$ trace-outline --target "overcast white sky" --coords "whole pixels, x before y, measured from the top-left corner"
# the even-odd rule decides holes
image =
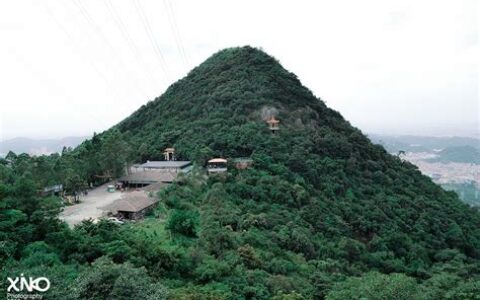
[[[303,83],[353,124],[366,132],[442,135],[472,135],[480,133],[479,84],[480,49],[479,42],[479,2],[475,0],[429,1],[282,1],[106,0],[0,0],[0,140],[20,136],[36,138],[88,135],[102,131],[117,123],[143,104],[159,95],[171,84],[216,51],[226,47],[246,45],[261,47],[299,77]]]

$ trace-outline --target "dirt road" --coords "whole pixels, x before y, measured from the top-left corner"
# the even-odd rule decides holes
[[[101,217],[104,212],[102,208],[121,198],[122,193],[118,191],[112,192],[114,193],[107,192],[107,186],[113,183],[108,183],[103,185],[89,191],[88,195],[80,198],[81,203],[70,206],[66,206],[63,211],[60,215],[60,219],[64,220],[68,224],[72,227],[76,224],[80,223],[84,219]]]

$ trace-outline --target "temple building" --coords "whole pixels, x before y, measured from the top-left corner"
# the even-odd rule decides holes
[[[175,149],[173,148],[166,148],[164,151],[164,160],[167,161],[174,161],[176,160],[175,153]]]
[[[269,126],[270,131],[274,134],[275,132],[279,130],[279,125],[280,121],[274,118],[276,117],[272,116],[269,120],[266,121]]]
[[[128,169],[127,175],[118,179],[117,184],[118,188],[141,188],[149,185],[171,183],[177,177],[179,173],[188,173],[192,167],[191,161],[182,161],[176,160],[175,152],[175,148],[166,148],[163,153],[165,160],[161,161],[148,161],[142,164],[135,164]]]
[[[227,160],[222,158],[215,158],[210,160],[209,160],[207,164],[207,170],[208,174],[223,173],[227,171]]]

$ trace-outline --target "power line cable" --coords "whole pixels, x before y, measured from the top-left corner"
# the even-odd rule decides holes
[[[164,0],[164,5],[166,9],[170,25],[171,26],[175,41],[179,52],[187,69],[189,68],[189,60],[183,45],[182,38],[179,31],[178,26],[172,4],[169,0]]]
[[[170,81],[170,76],[165,59],[161,50],[155,38],[151,28],[150,24],[146,15],[142,7],[140,2],[138,0],[134,0],[134,2],[137,12],[139,15],[151,44],[154,51],[156,57],[159,62],[161,67],[165,74],[168,81]]]
[[[110,15],[115,23],[117,28],[118,28],[132,53],[135,57],[139,65],[144,71],[147,76],[151,82],[152,86],[155,86],[156,84],[154,77],[151,72],[151,71],[146,65],[142,55],[128,31],[120,15],[113,5],[111,0],[104,0],[105,5]]]
[[[118,95],[116,91],[113,87],[111,83],[105,75],[97,66],[94,61],[85,55],[86,51],[79,51],[80,48],[82,48],[75,40],[72,35],[58,19],[47,1],[42,2],[47,13],[51,19],[65,35],[69,41],[72,46],[74,51],[83,58],[83,60],[87,61],[92,68],[99,77],[104,81],[107,88],[106,90],[108,94],[109,94],[111,98],[115,99]],[[90,117],[97,122],[101,121],[102,126],[106,127],[102,120],[92,115],[87,110],[86,114]],[[70,98],[69,96],[65,98]]]
[[[144,99],[148,99],[147,93],[140,87],[138,79],[126,66],[121,58],[118,53],[109,41],[105,34],[103,33],[102,29],[98,26],[80,0],[74,0],[73,2],[77,7],[86,21],[87,23],[100,38],[107,46],[112,54],[120,64],[122,70],[118,70],[118,67],[112,64],[111,63],[112,69],[115,69],[119,74],[123,70],[122,74],[127,73],[131,77],[134,85],[139,92],[143,95]]]

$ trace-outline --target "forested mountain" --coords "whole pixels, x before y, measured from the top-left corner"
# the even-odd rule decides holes
[[[142,222],[120,226],[107,222],[96,224],[86,222],[71,230],[54,218],[54,208],[47,217],[41,207],[53,207],[53,199],[37,199],[36,206],[26,205],[24,199],[32,196],[23,191],[27,179],[35,182],[35,175],[28,175],[35,167],[22,167],[15,157],[2,167],[0,192],[3,208],[0,227],[5,245],[0,255],[5,275],[14,272],[48,273],[54,278],[49,296],[70,299],[213,299],[476,299],[480,291],[480,213],[460,202],[455,193],[445,191],[421,174],[415,166],[387,153],[383,147],[373,144],[337,112],[330,109],[277,61],[262,51],[251,47],[222,49],[169,88],[163,95],[145,105],[116,126],[57,158],[51,158],[52,171],[68,169],[70,173],[56,178],[76,178],[79,185],[122,174],[122,163],[161,159],[164,148],[175,147],[180,159],[190,159],[197,165],[191,174],[160,192],[161,205],[150,218]],[[207,176],[203,168],[207,160],[213,157],[235,158],[251,157],[254,167],[238,171],[231,164],[225,176]],[[265,121],[273,116],[280,121],[279,131],[272,135]]]

